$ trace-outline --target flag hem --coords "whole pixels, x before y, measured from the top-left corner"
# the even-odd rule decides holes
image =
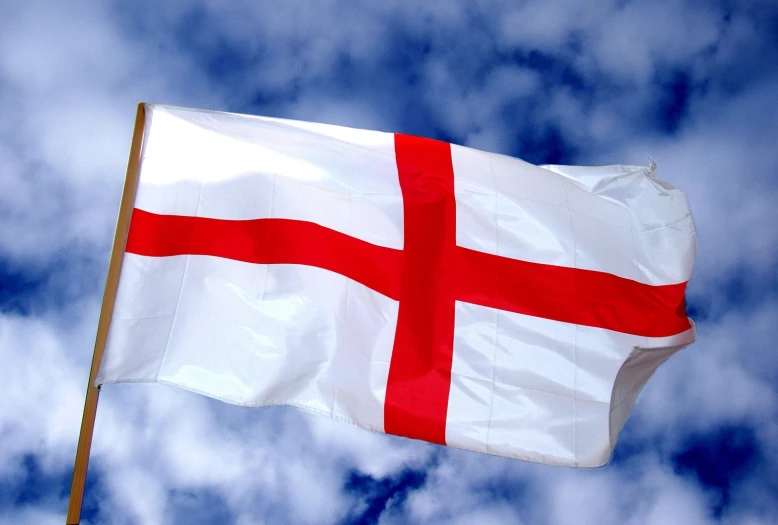
[[[287,406],[299,409],[312,414],[328,417],[333,420],[344,422],[361,429],[389,436],[395,436],[378,429],[363,425],[351,419],[340,416],[302,404],[285,401],[260,403],[256,404],[240,402],[230,398],[210,393],[169,381],[148,379],[122,379],[120,380],[107,380],[99,385],[127,383],[134,384],[144,383],[151,384],[158,384],[179,389],[237,406],[249,408],[257,408],[277,406]],[[608,464],[612,456],[613,448],[611,444],[607,458],[600,462],[582,463],[574,459],[568,462],[546,457],[538,458],[529,456],[498,454],[474,448],[446,444],[439,446],[498,457],[507,458],[544,465],[573,468],[600,468]],[[435,445],[435,443],[419,439],[409,438],[421,443]]]

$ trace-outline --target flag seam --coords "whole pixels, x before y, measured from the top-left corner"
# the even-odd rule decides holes
[[[578,340],[577,341],[579,323],[574,323],[574,330],[573,355],[574,372],[572,397],[573,401],[573,411],[574,415],[573,422],[573,462],[574,466],[578,466],[577,443],[578,411],[577,400],[577,382],[578,366],[577,362]],[[572,236],[572,242],[573,268],[577,268],[576,259],[576,240],[575,229],[572,218],[572,211],[570,208],[570,204],[567,185],[567,181],[563,181],[562,184],[565,195],[565,200],[567,205],[568,217],[571,229]],[[577,274],[573,275],[573,290],[574,296],[577,296],[578,289],[577,282]]]
[[[491,389],[489,412],[487,423],[486,446],[487,453],[491,453],[491,445],[490,441],[494,404],[494,397],[496,386],[495,380],[497,365],[497,350],[499,342],[499,315],[497,309],[493,309],[495,321],[495,332],[493,350],[492,366]],[[495,252],[500,254],[500,245],[499,226],[497,221],[497,217],[499,204],[499,195],[497,189],[497,182],[492,159],[492,155],[488,155],[489,167],[493,185],[494,193],[494,210],[495,246]]]
[[[184,285],[189,268],[189,265],[192,255],[187,254],[177,296],[176,305],[167,338],[156,374],[157,380],[164,364],[164,363],[176,323],[179,308],[181,301],[181,297]],[[198,218],[200,209],[203,183],[201,180],[198,189],[197,205],[194,216]],[[193,232],[189,231],[189,243],[191,243]]]

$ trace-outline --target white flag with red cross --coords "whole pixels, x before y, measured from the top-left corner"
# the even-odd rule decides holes
[[[250,406],[293,405],[377,431],[478,451],[556,465],[595,466],[606,463],[639,391],[661,362],[696,338],[693,323],[686,317],[684,296],[695,254],[695,232],[684,193],[657,179],[654,166],[535,166],[517,159],[419,137],[286,120],[148,105],[137,191],[106,348],[96,383],[147,381],[173,385],[232,403]]]

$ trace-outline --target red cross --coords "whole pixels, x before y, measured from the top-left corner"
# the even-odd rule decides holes
[[[313,223],[286,219],[261,219],[240,221],[154,214],[135,208],[125,251],[144,256],[207,255],[260,264],[303,264],[326,269],[345,276],[399,302],[399,311],[385,400],[384,425],[388,433],[444,444],[453,351],[455,300],[558,321],[596,327],[643,336],[660,337],[673,335],[691,328],[685,313],[685,283],[661,286],[647,285],[601,272],[527,262],[471,250],[456,245],[456,208],[450,144],[440,141],[395,134],[395,150],[404,207],[404,250],[398,250],[375,245]]]

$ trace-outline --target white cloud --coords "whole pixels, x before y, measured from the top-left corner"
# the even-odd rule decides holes
[[[646,153],[657,159],[662,177],[687,191],[699,232],[700,250],[691,292],[717,314],[699,325],[700,341],[664,365],[648,385],[627,428],[632,437],[663,442],[624,463],[591,472],[548,468],[374,434],[288,409],[246,410],[162,387],[137,385],[106,388],[102,394],[91,465],[100,475],[100,518],[143,524],[171,522],[177,515],[173,493],[211,494],[223,501],[238,523],[335,523],[365,503],[363,496],[340,490],[350,471],[386,481],[411,468],[428,472],[423,487],[392,498],[381,523],[707,523],[713,520],[708,496],[691,478],[677,475],[668,463],[689,432],[705,433],[732,421],[752,427],[764,459],[756,471],[733,488],[733,503],[722,519],[735,523],[766,523],[778,504],[762,481],[775,477],[776,410],[775,297],[768,296],[754,310],[733,311],[720,282],[734,271],[772,276],[778,249],[778,223],[776,83],[767,3],[734,5],[729,17],[707,2],[449,2],[388,1],[361,7],[335,0],[314,3],[166,2],[130,7],[92,2],[3,3],[0,41],[0,258],[21,269],[50,269],[49,280],[73,287],[65,305],[34,296],[43,307],[32,318],[8,313],[0,315],[0,381],[4,386],[0,414],[0,481],[14,485],[22,483],[25,455],[33,454],[45,474],[63,473],[72,463],[101,286],[116,213],[136,103],[143,100],[234,110],[261,108],[278,116],[395,131],[417,126],[484,149],[507,152],[556,128],[585,162],[645,162]],[[655,79],[671,70],[684,71],[693,83],[683,119],[671,137],[652,124],[663,88]],[[3,523],[61,523],[65,502],[58,495],[6,512]],[[562,73],[572,75],[581,85],[561,85]],[[234,68],[227,78],[207,68]],[[533,63],[530,56],[549,61],[546,68]],[[751,66],[757,58],[765,58],[759,72]]]
[[[690,60],[716,43],[723,23],[723,13],[713,5],[687,3],[677,0],[668,0],[656,2],[629,2],[611,12],[592,29],[592,51],[585,60],[591,60],[606,72],[613,73],[640,85],[649,82],[653,74],[660,68],[687,68]]]

